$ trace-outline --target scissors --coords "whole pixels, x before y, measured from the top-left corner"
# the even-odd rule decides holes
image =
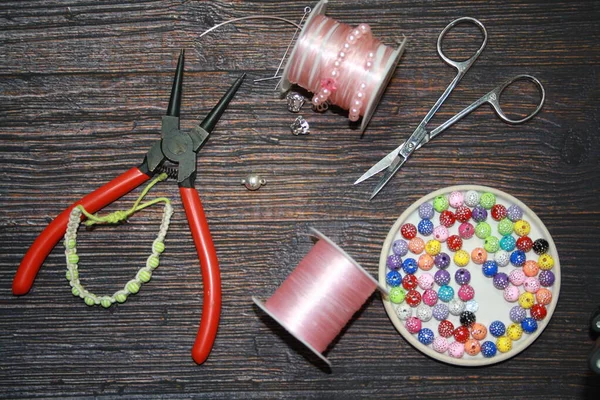
[[[94,213],[131,191],[158,173],[163,172],[173,175],[176,171],[180,194],[200,262],[204,288],[202,319],[192,351],[192,357],[196,363],[201,364],[206,360],[212,348],[218,327],[221,309],[221,281],[217,255],[199,195],[195,187],[197,153],[209,137],[215,126],[242,83],[244,75],[237,79],[203,121],[200,125],[189,131],[180,131],[180,107],[181,103],[184,63],[184,51],[182,50],[179,57],[167,112],[162,118],[161,139],[155,142],[146,155],[141,165],[134,167],[73,204],[54,219],[37,238],[24,256],[14,278],[12,287],[14,295],[24,295],[29,291],[42,264],[59,240],[64,236],[72,209],[81,204],[89,213]],[[166,161],[176,164],[180,167],[176,170],[164,166]]]
[[[479,56],[487,44],[487,32],[483,24],[475,18],[463,17],[453,21],[445,27],[438,38],[437,45],[437,50],[441,58],[448,64],[457,69],[456,76],[423,119],[411,136],[403,143],[383,158],[358,179],[354,184],[357,184],[384,170],[384,174],[372,193],[370,199],[374,198],[392,178],[414,152],[442,132],[485,103],[490,104],[500,119],[510,124],[521,124],[533,118],[541,109],[545,100],[545,91],[540,81],[536,78],[530,75],[523,74],[515,76],[503,83],[468,106],[450,119],[433,130],[427,129],[427,125],[463,77]],[[480,47],[470,59],[463,61],[453,61],[442,52],[442,42],[446,34],[459,23],[471,23],[477,26],[484,35],[484,40]],[[529,81],[534,83],[540,91],[541,99],[535,110],[530,114],[520,119],[511,119],[505,114],[500,105],[500,96],[507,87],[518,81]]]

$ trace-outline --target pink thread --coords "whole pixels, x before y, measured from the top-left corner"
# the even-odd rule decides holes
[[[320,239],[271,297],[264,306],[265,310],[295,336],[317,352],[322,353],[375,290],[378,286],[376,281],[342,250],[320,233],[316,232]],[[325,357],[318,355],[326,361]]]

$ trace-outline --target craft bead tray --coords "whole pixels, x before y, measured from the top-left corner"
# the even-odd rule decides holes
[[[384,296],[383,304],[390,319],[400,334],[413,346],[430,357],[450,364],[466,366],[479,366],[497,363],[513,357],[530,346],[543,331],[553,315],[559,296],[561,279],[559,258],[554,242],[547,229],[535,213],[519,200],[501,191],[483,186],[464,185],[449,187],[430,193],[411,205],[394,223],[383,245],[379,267],[379,283],[390,290],[390,296]],[[435,244],[437,231],[430,233],[432,226],[441,226],[440,212],[451,195],[455,207],[461,196],[465,199],[471,190],[480,196],[486,192],[484,198],[511,210],[522,210],[522,216],[516,230],[529,228],[528,235],[521,231],[507,234],[505,229],[510,219],[506,217],[501,230],[505,235],[498,233],[499,221],[492,218],[490,204],[486,204],[487,217],[483,221],[490,225],[477,227],[478,223],[471,218],[466,221],[478,230],[470,239],[463,229],[461,250],[466,250],[468,263],[459,274],[470,275],[470,281],[465,284],[463,275],[457,280],[456,271],[460,269],[455,262],[464,263],[464,251],[457,255],[457,242],[445,240]],[[492,251],[505,236],[513,236],[501,242],[503,247],[510,250],[511,243],[523,236],[531,238],[528,247],[526,238],[518,243],[528,251],[519,252],[517,247],[510,251],[472,252],[485,246]],[[450,221],[445,221],[448,237],[459,234],[460,221],[451,224],[456,208],[449,205],[445,208],[451,212]],[[431,218],[419,225],[423,220],[418,208],[424,203],[433,204],[437,206]],[[449,256],[449,265],[444,268],[443,257],[431,267],[431,258],[435,259],[436,247]],[[546,239],[548,251],[528,249],[536,239]],[[406,225],[405,231],[410,238],[412,228],[407,223],[418,229],[414,237],[423,239],[412,242],[401,233],[401,228]],[[469,288],[460,288],[469,284],[475,292],[472,302],[459,301],[459,293],[464,300],[470,297]],[[500,260],[510,255],[511,261],[503,267],[494,261],[497,253]],[[472,331],[472,317],[487,329]],[[523,277],[523,259],[536,261],[528,264],[527,276]],[[482,204],[478,204],[474,215],[481,221]],[[513,302],[506,301],[505,296],[516,296],[518,288],[519,299]],[[518,278],[530,278],[528,291]],[[401,241],[412,245],[406,254],[399,255],[405,246]],[[454,312],[442,318],[449,304]],[[514,270],[522,270],[514,273],[514,286],[512,280],[505,282]],[[490,227],[492,237],[486,242],[483,237],[488,234]],[[495,275],[502,273],[507,275],[497,277],[497,288],[494,284]],[[535,287],[540,281],[544,283],[539,290]],[[544,267],[537,271],[538,260]],[[399,282],[395,269],[404,280]],[[470,211],[475,208],[471,197]],[[466,337],[468,341],[466,347],[462,342]],[[486,254],[488,263],[482,264]],[[535,298],[538,290],[542,296]],[[422,296],[429,287],[428,294]]]

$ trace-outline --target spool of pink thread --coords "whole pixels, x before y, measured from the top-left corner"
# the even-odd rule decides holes
[[[381,285],[343,250],[316,229],[310,228],[318,240],[314,246],[272,296],[264,303],[253,296],[253,301],[264,311],[326,363],[332,365],[322,354],[352,317],[372,294],[376,288],[387,294],[387,290]]]

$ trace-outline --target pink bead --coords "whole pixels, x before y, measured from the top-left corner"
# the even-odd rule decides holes
[[[346,41],[350,44],[354,44],[356,43],[358,38],[353,34],[349,34],[346,39]]]
[[[434,228],[433,235],[435,239],[441,242],[445,242],[447,239],[449,235],[447,228],[441,225]]]
[[[354,114],[350,113],[348,118],[349,118],[350,121],[354,122],[359,121],[357,120],[361,117],[360,116],[358,113]]]
[[[337,69],[333,69],[331,72],[331,77],[334,78],[338,78],[339,76],[339,70]]]
[[[373,52],[368,52],[367,54],[367,58],[372,60],[373,59],[375,58],[375,53]]]
[[[408,331],[413,334],[418,333],[421,329],[421,320],[415,317],[411,317],[406,321],[405,325]]]
[[[357,99],[355,99],[352,104],[355,108],[360,109],[362,107],[363,103],[361,100]]]
[[[460,238],[468,240],[475,234],[475,229],[472,224],[468,222],[465,222],[460,225],[458,230]]]
[[[430,307],[435,305],[436,304],[438,300],[438,296],[436,291],[432,289],[428,289],[423,292],[422,299],[423,303],[424,303]]]
[[[448,199],[449,201],[449,205],[454,208],[458,208],[459,207],[463,204],[464,200],[464,197],[462,193],[463,192],[455,191],[450,194],[450,195]]]
[[[464,354],[464,346],[462,343],[458,342],[455,341],[449,345],[448,352],[451,357],[456,358],[462,358]]]
[[[362,36],[362,32],[357,28],[353,30],[351,34],[355,36],[357,39],[361,37]]]
[[[440,353],[444,353],[448,350],[449,346],[448,340],[445,338],[441,336],[437,336],[434,340],[432,344],[432,348],[437,352]]]
[[[358,25],[358,29],[364,34],[366,34],[370,32],[371,30],[370,26],[367,24],[363,24],[365,23]]]
[[[339,68],[341,66],[342,62],[340,59],[336,59],[334,62],[334,66],[335,68]]]
[[[367,61],[365,64],[365,68],[368,70],[372,68],[373,63],[371,61]]]
[[[519,294],[519,289],[512,285],[510,285],[504,289],[503,295],[505,300],[509,302],[514,302],[518,300]]]
[[[311,101],[313,105],[317,106],[321,104],[321,101],[317,95],[313,96],[313,97]]]
[[[346,42],[347,43],[344,43],[342,47],[344,49],[342,50],[346,52],[350,49],[351,45],[350,44]]]
[[[318,95],[319,100],[322,102],[326,101],[328,97],[329,96],[327,96],[322,92],[321,91]]]
[[[363,91],[365,90],[367,86],[366,83],[362,82],[361,82],[359,86],[359,91]]]
[[[418,280],[418,284],[420,288],[424,290],[433,288],[434,278],[430,273],[424,273],[419,276]]]
[[[540,288],[540,283],[537,277],[530,277],[526,279],[525,278],[524,284],[523,284],[526,291],[532,293],[536,293]]]
[[[361,99],[363,99],[365,95],[364,92],[358,91],[356,94],[356,98]]]
[[[461,300],[465,302],[473,299],[475,294],[473,287],[467,284],[466,285],[462,285],[458,291],[458,296]]]
[[[521,285],[525,282],[526,276],[523,272],[523,271],[519,269],[514,269],[509,275],[509,279],[512,284],[516,286],[520,286]]]

